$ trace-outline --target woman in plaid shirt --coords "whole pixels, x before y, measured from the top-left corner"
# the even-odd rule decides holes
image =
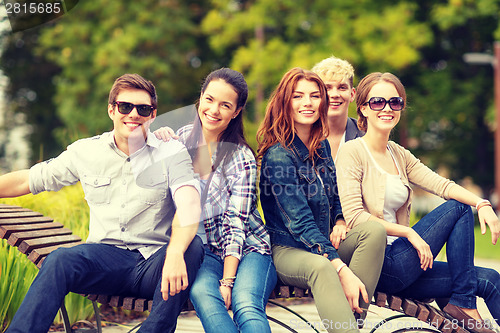
[[[203,83],[198,108],[198,114],[193,124],[182,127],[178,132],[179,139],[186,145],[192,157],[194,170],[199,176],[202,190],[202,215],[203,223],[199,232],[205,244],[206,255],[189,295],[206,332],[271,332],[265,311],[267,300],[276,283],[276,271],[272,261],[269,235],[257,210],[256,183],[257,168],[253,152],[244,138],[242,112],[247,100],[248,90],[243,74],[225,67],[209,74]],[[233,320],[229,315],[228,310],[232,306]]]

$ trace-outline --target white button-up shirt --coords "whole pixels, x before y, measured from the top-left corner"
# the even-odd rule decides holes
[[[175,211],[174,194],[177,189],[186,185],[195,187],[199,191],[199,185],[193,174],[191,159],[183,144],[175,140],[163,142],[149,132],[146,144],[129,157],[117,148],[112,131],[101,135],[76,141],[56,158],[34,165],[30,170],[30,191],[35,194],[45,191],[57,191],[63,187],[81,181],[86,200],[90,209],[90,217],[88,243],[104,243],[131,250],[138,250],[146,259],[169,241],[172,221]]]

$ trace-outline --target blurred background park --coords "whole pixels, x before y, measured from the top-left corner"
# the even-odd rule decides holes
[[[57,19],[26,30],[16,31],[12,28],[2,2],[0,15],[0,173],[28,167],[36,162],[57,156],[70,143],[80,138],[99,134],[113,127],[107,113],[107,97],[114,79],[125,73],[138,73],[153,81],[157,89],[160,115],[197,102],[201,80],[214,68],[230,67],[245,74],[250,90],[245,122],[247,139],[256,148],[255,134],[264,113],[268,97],[286,70],[296,66],[310,68],[317,62],[332,55],[348,60],[355,68],[355,86],[364,75],[374,71],[389,71],[399,76],[407,88],[408,107],[392,138],[406,147],[432,168],[494,202],[494,133],[497,127],[493,83],[494,66],[473,64],[464,62],[464,54],[474,52],[493,54],[494,41],[500,40],[500,0],[205,0],[119,0],[81,1],[73,0],[73,9]],[[85,237],[88,217],[81,189],[77,187],[58,194],[1,201],[23,205],[54,217]],[[24,273],[24,266],[30,266],[3,242],[0,251],[0,332],[8,322],[37,270]],[[486,237],[479,237],[477,256],[500,259],[500,246],[492,247],[488,232]],[[436,202],[428,198],[415,202],[417,214],[422,213]],[[85,301],[75,300],[75,312],[90,305]],[[13,281],[20,281],[20,277],[26,280],[13,290]],[[354,104],[349,114],[355,117]]]

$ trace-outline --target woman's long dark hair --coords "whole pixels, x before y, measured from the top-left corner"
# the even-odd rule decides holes
[[[238,95],[236,110],[241,109],[237,116],[230,121],[226,129],[219,134],[218,142],[216,159],[212,167],[213,172],[222,162],[224,166],[228,162],[238,145],[242,145],[248,147],[253,152],[251,148],[248,144],[244,136],[243,117],[243,112],[248,96],[248,86],[242,74],[234,70],[227,68],[221,68],[210,73],[205,79],[201,88],[201,95],[205,92],[210,82],[217,80],[222,80],[231,86]],[[192,159],[195,159],[202,133],[202,124],[197,111],[194,123],[193,129],[186,140],[186,145],[188,148]]]

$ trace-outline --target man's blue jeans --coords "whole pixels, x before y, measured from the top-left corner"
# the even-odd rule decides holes
[[[232,306],[234,322],[229,315],[219,289],[219,280],[223,278],[223,261],[205,246],[205,257],[191,291],[190,298],[201,321],[205,332],[222,332],[226,333],[239,332],[256,332],[261,333],[270,332],[270,326],[265,311],[268,298],[276,283],[277,277],[275,268],[270,255],[263,255],[256,252],[251,252],[243,256],[239,264],[232,293]]]
[[[58,310],[62,304],[65,295],[71,292],[86,294],[100,294],[132,296],[154,299],[152,310],[140,329],[141,332],[174,332],[179,314],[184,303],[189,295],[189,288],[174,296],[170,296],[167,301],[163,301],[160,289],[163,264],[165,259],[166,245],[159,250],[146,260],[142,256],[138,251],[131,251],[104,244],[84,244],[69,248],[60,248],[53,252],[47,257],[8,329],[7,333],[46,333],[49,329]],[[204,249],[199,237],[195,237],[184,255],[190,287],[203,260]]]
[[[428,243],[435,258],[446,243],[446,250],[447,262],[434,261],[433,268],[423,271],[420,267],[420,260],[417,252],[409,241],[404,237],[399,238],[386,248],[384,264],[377,289],[384,292],[418,299],[431,298],[450,298],[450,303],[463,308],[476,308],[476,296],[483,297],[493,317],[500,322],[500,274],[494,270],[474,266],[474,218],[470,206],[458,202],[454,200],[449,200],[422,218],[412,228]]]

